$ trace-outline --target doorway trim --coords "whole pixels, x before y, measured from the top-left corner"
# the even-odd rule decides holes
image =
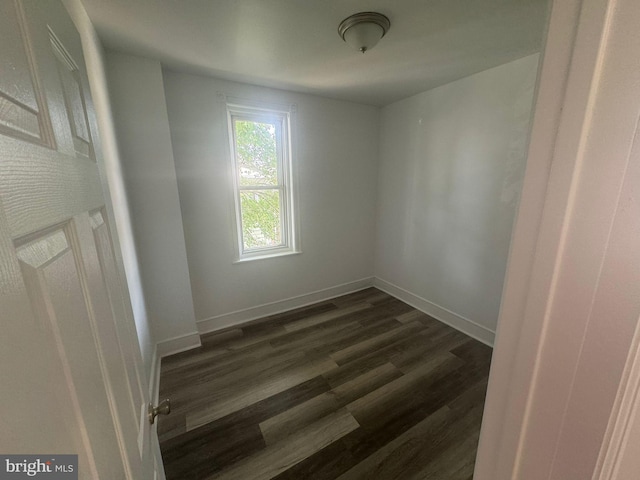
[[[640,101],[630,98],[640,69],[629,60],[629,68],[621,60],[640,57],[638,34],[626,27],[633,21],[640,22],[640,10],[633,0],[553,0],[551,7],[545,48],[541,60],[537,96],[523,190],[511,245],[474,480],[511,480],[533,478],[551,479],[570,460],[558,452],[577,431],[567,418],[580,403],[575,396],[586,365],[591,361],[588,340],[601,327],[591,317],[608,251],[612,244],[612,224],[619,211],[620,193],[630,159]],[[589,413],[589,422],[608,423],[616,388],[594,382],[600,402],[600,410]],[[600,173],[602,151],[606,151],[607,168],[594,193],[602,203],[597,210],[588,211],[587,182]],[[621,320],[633,314],[633,308],[613,313],[612,333],[617,328],[626,328]],[[582,442],[592,450],[595,444],[607,449],[597,430]],[[631,338],[613,354],[617,359],[626,357]],[[568,294],[576,309],[568,315],[560,308],[568,305]],[[597,459],[589,453],[583,469],[594,467]],[[622,375],[623,361],[611,365],[612,373]],[[614,113],[615,129],[606,127],[607,117],[610,123]],[[583,230],[591,234],[577,239],[576,232]],[[576,273],[576,263],[585,270]]]

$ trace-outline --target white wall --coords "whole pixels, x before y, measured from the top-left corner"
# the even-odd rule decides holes
[[[335,286],[345,284],[347,289],[362,285],[359,280],[370,279],[373,274],[379,114],[375,107],[263,88],[181,73],[166,71],[164,79],[187,249],[196,317],[200,320],[215,318],[206,325],[207,330],[270,311],[259,308],[233,316],[229,313],[327,289],[326,295],[340,292]],[[299,195],[298,207],[300,222],[301,254],[234,264],[233,203],[229,165],[225,98],[220,95],[249,100],[283,104],[295,104],[293,161],[296,167]],[[284,302],[268,308],[282,309],[296,304]],[[313,301],[318,296],[307,296],[306,300]]]
[[[72,17],[81,37],[82,44],[92,96],[95,107],[103,155],[96,155],[104,186],[107,213],[115,234],[113,239],[115,250],[121,252],[122,256],[116,254],[119,269],[123,270],[125,276],[143,362],[145,370],[145,378],[149,379],[151,374],[155,341],[147,312],[140,270],[138,254],[134,240],[129,210],[129,204],[122,176],[122,164],[114,128],[111,105],[111,100],[105,72],[105,57],[102,45],[90,20],[79,0],[65,0],[65,5]]]
[[[158,61],[118,53],[108,52],[106,58],[109,86],[113,93],[112,104],[122,160],[123,174],[128,194],[133,227],[141,265],[141,270],[148,311],[156,341],[161,345],[173,342],[169,349],[178,349],[199,344],[196,329],[174,164],[167,116],[161,67]]]
[[[536,54],[477,74],[389,105],[382,109],[376,259],[376,276],[382,280],[381,285],[441,317],[445,316],[459,327],[490,343],[496,326],[513,221],[523,178],[531,108],[536,78],[538,58]]]

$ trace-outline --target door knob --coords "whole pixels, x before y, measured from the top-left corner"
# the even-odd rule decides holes
[[[171,406],[170,399],[163,399],[155,408],[150,402],[148,409],[148,417],[150,424],[154,424],[155,417],[159,415],[166,415],[170,414],[171,410]]]

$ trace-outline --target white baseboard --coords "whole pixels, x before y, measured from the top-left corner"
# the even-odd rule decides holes
[[[440,321],[485,344],[493,347],[495,336],[495,332],[471,320],[466,318],[393,284],[375,276],[373,284],[375,287],[391,295]]]
[[[157,356],[160,358],[178,353],[201,346],[200,335],[198,331],[187,334],[162,341],[157,343]]]
[[[368,277],[359,280],[316,291],[282,300],[224,314],[198,321],[197,327],[200,334],[209,333],[241,325],[250,321],[302,307],[368,288],[373,285],[373,277]]]

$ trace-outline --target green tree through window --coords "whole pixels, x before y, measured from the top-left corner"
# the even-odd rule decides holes
[[[268,123],[262,123],[244,120],[235,120],[237,159],[240,176],[240,185],[244,186],[255,185],[277,185],[277,150],[275,125]]]

